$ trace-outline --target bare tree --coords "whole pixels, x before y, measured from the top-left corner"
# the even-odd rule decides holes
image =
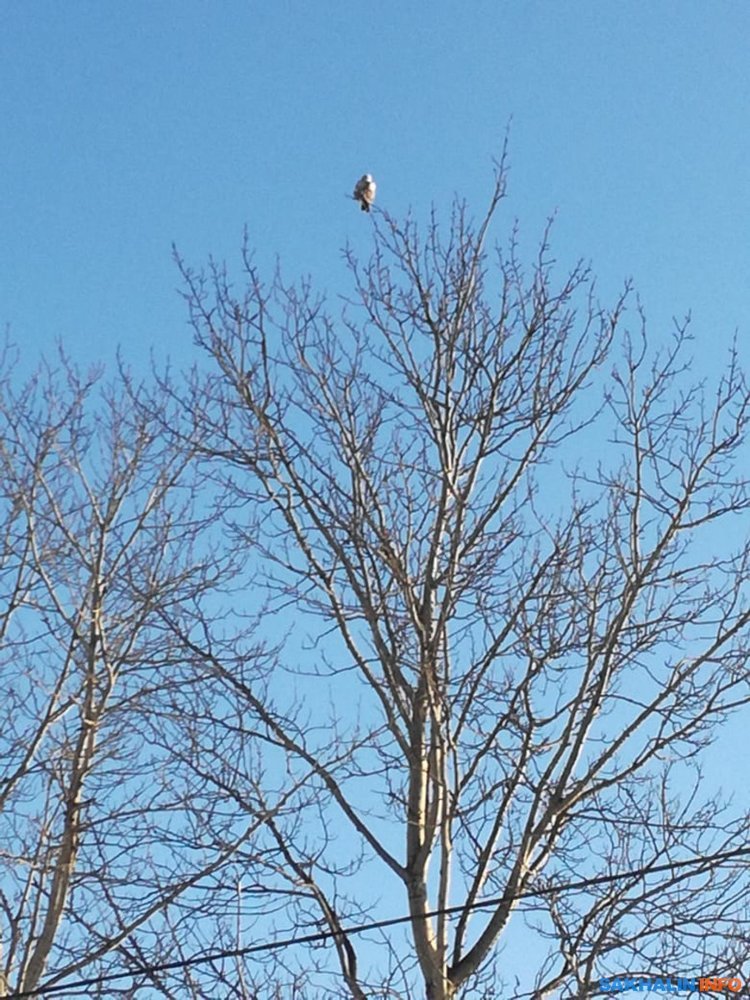
[[[101,371],[82,374],[63,357],[15,389],[8,357],[0,389],[0,581],[2,587],[0,677],[4,713],[0,747],[0,997],[50,987],[74,975],[97,976],[114,953],[125,970],[134,968],[134,985],[150,986],[156,995],[205,996],[189,974],[160,975],[141,971],[205,947],[205,938],[191,916],[235,895],[225,883],[232,855],[283,802],[268,796],[268,815],[247,814],[229,829],[214,816],[211,843],[203,843],[184,802],[199,803],[201,790],[193,772],[179,772],[165,736],[171,722],[162,708],[185,681],[184,651],[163,616],[184,621],[209,598],[216,602],[224,577],[233,575],[232,562],[210,547],[210,518],[195,513],[196,485],[189,448],[174,449],[160,431],[167,417],[163,403],[140,406],[142,391],[121,368],[113,384],[104,384]],[[161,739],[152,738],[155,714],[161,721]],[[117,996],[104,985],[87,995]]]
[[[748,701],[748,558],[743,522],[749,499],[744,450],[750,395],[734,352],[715,389],[691,383],[685,326],[650,346],[640,314],[627,326],[628,288],[610,309],[599,306],[585,265],[560,275],[545,237],[528,271],[514,242],[492,252],[487,237],[505,190],[501,169],[488,210],[477,224],[458,203],[444,232],[433,214],[425,230],[373,209],[374,250],[364,265],[347,250],[355,292],[335,317],[308,283],[263,282],[247,250],[240,293],[219,265],[200,275],[181,264],[195,334],[208,359],[185,383],[168,376],[140,385],[121,366],[111,384],[60,359],[17,387],[7,362],[0,369],[0,685],[6,710],[0,746],[0,996],[73,992],[78,976],[91,996],[318,998],[586,997],[604,975],[735,971],[747,945],[749,818],[704,777],[703,764],[719,726]],[[407,923],[354,934],[353,927],[404,914]],[[260,950],[266,942],[303,935],[307,944]],[[508,941],[528,947],[527,960],[508,959]]]
[[[545,237],[530,270],[522,266],[513,236],[506,250],[489,251],[486,234],[505,192],[501,170],[487,214],[476,224],[458,203],[445,232],[433,216],[422,239],[417,225],[374,210],[374,252],[366,265],[347,252],[356,292],[336,317],[308,284],[264,283],[247,251],[241,293],[219,265],[200,275],[182,265],[196,339],[212,361],[211,371],[196,369],[184,400],[236,552],[259,564],[253,597],[285,645],[275,669],[253,675],[232,636],[212,637],[207,627],[187,638],[205,697],[190,721],[197,751],[190,762],[238,816],[264,809],[265,798],[294,782],[304,789],[293,812],[268,816],[254,840],[252,860],[266,871],[255,895],[267,930],[328,928],[333,947],[284,959],[306,969],[312,996],[386,997],[527,996],[583,997],[597,993],[600,975],[721,968],[747,919],[747,818],[702,778],[701,759],[723,721],[748,702],[748,558],[745,523],[749,487],[743,464],[750,394],[734,353],[715,391],[690,383],[684,326],[650,348],[639,316],[625,326],[628,289],[610,309],[598,305],[586,266],[559,275]],[[520,921],[532,955],[526,983],[510,986],[501,943]],[[410,914],[409,934],[361,940],[346,932],[354,921],[401,912]]]

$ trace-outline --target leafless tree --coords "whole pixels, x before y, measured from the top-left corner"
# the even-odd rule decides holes
[[[704,774],[717,731],[748,700],[747,387],[735,352],[714,389],[691,380],[686,326],[652,342],[627,290],[609,309],[599,304],[586,266],[560,273],[545,237],[530,267],[523,267],[515,236],[492,252],[488,234],[504,200],[502,168],[486,214],[476,223],[458,202],[444,231],[434,214],[423,228],[373,209],[373,255],[365,264],[347,250],[354,291],[335,315],[308,282],[264,281],[247,250],[240,287],[217,265],[198,275],[181,263],[196,340],[207,356],[185,380],[168,374],[143,385],[121,366],[110,383],[61,359],[25,381],[0,364],[0,689],[6,709],[0,748],[0,996],[45,994],[87,980],[86,995],[315,1000],[323,998],[583,997],[598,994],[600,976],[738,972],[748,937],[748,816]],[[354,927],[406,914],[406,922],[355,933]],[[302,936],[306,944],[257,950],[270,942]]]
[[[215,815],[210,843],[202,841],[191,810],[200,802],[201,787],[193,772],[179,771],[167,740],[152,738],[155,713],[165,734],[171,722],[163,708],[185,681],[184,652],[164,617],[183,622],[209,598],[214,601],[234,566],[210,546],[210,518],[196,513],[196,485],[189,446],[175,450],[161,431],[167,417],[163,405],[139,406],[142,390],[122,368],[111,385],[96,370],[83,375],[62,356],[56,366],[45,365],[25,383],[17,378],[7,351],[0,388],[0,688],[3,705],[0,751],[0,996],[32,993],[76,975],[93,976],[107,968],[115,954],[120,968],[141,970],[205,948],[206,940],[192,915],[233,899],[227,864],[257,825],[283,806],[283,797],[267,796],[268,816],[248,813],[230,828]],[[168,976],[137,971],[120,993],[105,985],[89,989],[90,996],[132,995],[136,986],[150,987],[155,995],[205,996],[188,972]]]
[[[586,266],[560,273],[545,236],[530,268],[522,265],[514,236],[493,252],[487,234],[503,200],[504,176],[499,171],[489,209],[479,223],[458,203],[445,230],[434,215],[424,229],[374,210],[374,250],[367,264],[346,252],[355,290],[339,314],[307,283],[265,282],[247,251],[240,291],[220,265],[199,274],[182,264],[194,332],[212,365],[195,369],[183,404],[194,425],[185,435],[201,452],[235,552],[258,568],[249,599],[283,647],[274,669],[257,673],[229,631],[217,637],[208,620],[187,639],[204,697],[190,721],[195,753],[186,761],[237,817],[263,811],[283,787],[300,786],[295,811],[267,815],[251,852],[266,874],[255,887],[255,916],[269,931],[329,929],[330,948],[285,955],[290,978],[296,963],[307,971],[311,997],[582,997],[597,994],[599,976],[720,968],[747,927],[747,816],[702,776],[704,754],[724,721],[748,701],[747,423],[750,394],[734,352],[714,390],[690,381],[686,326],[650,343],[628,290],[608,309],[599,304]],[[406,911],[409,928],[363,939],[346,931],[353,923]],[[525,925],[530,957],[508,964],[501,946],[516,924]]]

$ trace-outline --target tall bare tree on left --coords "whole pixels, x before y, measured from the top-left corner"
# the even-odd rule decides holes
[[[200,788],[173,762],[169,735],[171,695],[184,681],[184,649],[164,620],[189,619],[234,571],[230,558],[210,543],[210,517],[198,514],[190,447],[172,448],[159,430],[170,417],[166,405],[138,406],[143,391],[122,368],[111,385],[96,370],[83,375],[62,356],[18,387],[7,350],[0,370],[0,698],[4,706],[0,738],[0,996],[33,991],[76,974],[90,977],[113,967],[134,970],[128,991],[146,983],[157,995],[174,996],[175,979],[134,972],[154,963],[173,960],[206,944],[195,922],[184,918],[203,899],[237,891],[227,867],[261,820],[257,816],[224,832],[220,848],[204,846],[183,805],[200,797]],[[180,996],[201,995],[186,971],[178,991]],[[87,995],[118,995],[112,984],[92,988]]]

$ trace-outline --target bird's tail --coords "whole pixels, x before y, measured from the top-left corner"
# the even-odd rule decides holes
[[[363,200],[361,203],[361,210],[369,213],[370,209],[370,207],[367,202]]]

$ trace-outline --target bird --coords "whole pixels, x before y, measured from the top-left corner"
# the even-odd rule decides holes
[[[353,198],[360,202],[362,211],[368,212],[375,199],[376,190],[377,186],[371,174],[364,174],[358,181],[355,186],[353,193]]]

